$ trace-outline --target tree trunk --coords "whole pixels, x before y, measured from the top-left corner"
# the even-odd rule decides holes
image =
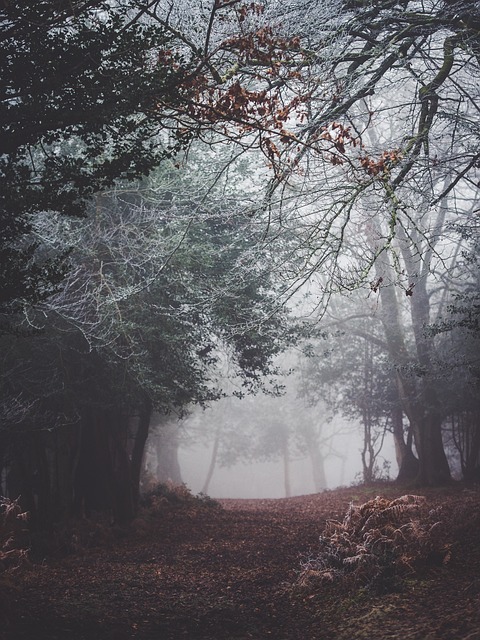
[[[131,521],[135,514],[132,487],[131,464],[126,448],[126,438],[128,423],[127,417],[119,411],[86,407],[82,419],[82,430],[79,455],[74,484],[75,495],[74,506],[77,514],[89,517],[93,511],[111,511],[115,523],[121,524]]]
[[[109,440],[112,453],[112,470],[113,502],[112,506],[113,514],[113,522],[120,525],[127,524],[132,521],[136,514],[135,509],[133,492],[132,471],[131,462],[126,447],[129,418],[119,411],[114,411],[107,414]]]
[[[419,471],[417,480],[421,486],[428,485],[432,486],[445,484],[451,482],[451,475],[443,444],[441,426],[442,428],[442,421],[440,416],[432,411],[426,415],[419,436],[421,441],[417,443],[417,451],[420,447],[419,458]]]
[[[315,492],[319,493],[325,489],[327,485],[324,462],[324,458],[319,449],[318,444],[315,443],[315,445],[308,449],[311,462],[313,479],[314,486]]]
[[[365,484],[371,483],[374,479],[375,461],[376,457],[372,441],[372,429],[370,424],[364,420],[363,423],[364,430],[363,447],[361,453],[363,472],[363,480]]]
[[[34,436],[32,461],[35,472],[35,488],[37,516],[37,524],[39,528],[44,529],[50,525],[53,519],[52,505],[51,496],[51,477],[48,456],[47,458],[46,444],[42,433],[36,433]]]
[[[80,423],[80,438],[78,458],[73,484],[74,494],[73,507],[74,513],[78,516],[90,517],[92,511],[105,511],[112,508],[113,488],[113,471],[108,432],[108,425],[104,415],[104,411],[90,407],[84,407]]]
[[[316,427],[307,421],[303,426],[301,431],[311,463],[314,488],[316,492],[320,492],[325,489],[327,485],[325,472],[324,457],[321,452],[319,445],[319,435],[321,432],[321,427],[318,422]]]
[[[424,368],[429,364],[425,357],[424,345],[420,341],[418,318],[412,317],[415,331],[418,359],[412,362],[408,355],[405,344],[396,294],[392,286],[380,287],[382,306],[382,320],[390,356],[396,367],[396,385],[402,408],[409,420],[414,437],[419,460],[418,474],[416,480],[421,485],[433,485],[448,482],[451,478],[441,436],[441,420],[437,410],[438,400],[430,382],[423,379],[416,383],[413,377],[412,365],[417,364]],[[391,280],[392,270],[390,264],[384,263],[383,267]],[[377,275],[381,276],[381,267],[377,264]],[[409,455],[408,464],[413,463]],[[425,376],[430,370],[425,370]]]
[[[139,500],[140,488],[140,479],[146,442],[148,437],[151,417],[153,408],[151,400],[146,398],[138,419],[138,424],[135,436],[131,459],[131,472],[132,490],[134,511],[137,513]]]
[[[457,422],[455,427],[455,416],[452,416],[452,431],[454,435],[455,443],[460,456],[463,479],[468,482],[476,482],[480,481],[480,411],[464,411],[456,416]]]
[[[156,457],[156,480],[161,483],[170,482],[178,486],[183,483],[178,457],[179,442],[178,423],[174,421],[163,418],[163,422],[157,427],[157,433],[155,441]]]
[[[34,483],[31,475],[33,470],[25,457],[29,452],[30,443],[23,438],[19,438],[14,443],[11,449],[11,459],[6,478],[7,496],[13,500],[19,498],[22,510],[29,512],[31,525],[36,526],[36,519],[37,511],[33,488]]]
[[[285,492],[285,497],[291,497],[292,493],[291,488],[290,465],[289,451],[288,444],[288,436],[284,439],[282,451],[283,457],[284,484]]]
[[[220,428],[217,428],[211,457],[209,466],[204,484],[201,493],[206,495],[216,466],[216,463],[220,441]]]
[[[426,284],[427,280],[427,272],[428,258],[426,257],[421,269],[421,273],[414,278],[415,269],[419,270],[420,266],[412,257],[410,243],[404,238],[402,245],[402,254],[412,282],[416,285],[409,297],[411,309],[412,326],[415,339],[416,352],[420,378],[418,386],[422,413],[422,422],[417,434],[416,445],[419,456],[419,471],[418,480],[420,484],[435,485],[447,483],[452,479],[442,439],[442,417],[440,407],[440,402],[432,375],[434,367],[433,362],[434,348],[433,337],[425,331],[430,322],[430,302]]]
[[[362,419],[364,435],[361,455],[363,470],[363,479],[366,485],[374,481],[375,471],[375,464],[377,456],[374,444],[374,424],[373,426],[370,407],[372,392],[373,364],[372,359],[372,346],[366,339],[364,342],[363,382]]]
[[[399,471],[396,480],[397,483],[402,484],[414,482],[418,476],[419,468],[418,460],[413,453],[412,448],[412,430],[409,428],[409,435],[406,442],[404,437],[403,418],[403,412],[401,406],[396,406],[392,411],[392,417],[393,433],[397,463]]]

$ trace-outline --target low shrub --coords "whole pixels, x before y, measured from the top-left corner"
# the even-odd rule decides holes
[[[28,518],[28,514],[22,510],[19,504],[19,500],[12,500],[4,497],[0,497],[0,573],[16,568],[26,561],[27,557],[28,551],[25,547],[25,543],[27,528],[26,523]]]
[[[141,506],[148,509],[159,507],[163,505],[202,505],[212,507],[216,507],[220,505],[207,495],[202,493],[195,496],[185,484],[176,484],[168,482],[166,483],[158,483],[143,494],[141,498]]]
[[[366,587],[376,592],[384,592],[396,589],[401,585],[403,578],[416,572],[419,568],[448,561],[450,554],[450,545],[445,542],[438,510],[430,511],[423,496],[405,495],[392,501],[379,496],[359,506],[350,505],[343,522],[329,520],[320,539],[320,551],[303,562],[299,582],[302,586],[314,589],[322,585],[335,583],[345,587]]]

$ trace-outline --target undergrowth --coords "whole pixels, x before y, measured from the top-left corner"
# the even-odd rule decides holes
[[[0,574],[16,568],[27,560],[27,549],[25,548],[24,541],[28,514],[22,511],[18,501],[0,497]]]
[[[200,505],[210,507],[218,507],[219,503],[207,495],[202,493],[195,495],[191,492],[187,485],[183,484],[176,484],[168,482],[166,483],[159,483],[155,485],[143,494],[141,498],[141,506],[148,509],[160,507],[163,505]]]
[[[171,483],[155,485],[141,496],[138,514],[132,522],[122,526],[113,524],[111,513],[95,513],[92,518],[74,518],[58,523],[48,532],[37,533],[34,539],[34,556],[37,560],[45,556],[63,556],[79,554],[87,554],[90,550],[111,547],[117,540],[129,537],[135,538],[138,533],[147,531],[151,525],[150,518],[162,517],[165,510],[170,508],[209,507],[219,505],[214,500],[203,494],[196,496],[192,494],[186,485],[175,485]]]
[[[4,627],[12,610],[12,604],[18,590],[14,578],[15,571],[25,564],[28,558],[28,552],[25,533],[28,514],[21,509],[18,501],[0,497],[0,628]]]
[[[336,584],[344,588],[364,587],[378,594],[398,589],[405,577],[434,564],[449,562],[450,554],[450,545],[446,543],[439,510],[429,510],[423,496],[405,495],[393,500],[378,496],[360,506],[351,504],[342,522],[329,520],[319,540],[320,546],[319,552],[303,561],[299,582],[302,587],[313,590],[327,584]]]

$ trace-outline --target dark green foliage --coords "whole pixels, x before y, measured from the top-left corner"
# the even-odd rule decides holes
[[[170,115],[170,109],[187,98],[188,90],[183,83],[189,66],[169,49],[170,41],[158,24],[146,24],[132,17],[140,11],[129,2],[114,6],[104,2],[39,2],[34,0],[4,3],[0,11],[0,35],[2,42],[0,119],[2,130],[0,149],[0,272],[1,308],[6,310],[23,300],[34,302],[49,295],[63,276],[62,251],[40,249],[37,241],[29,235],[32,229],[32,214],[43,211],[53,211],[69,216],[83,216],[91,196],[120,178],[133,179],[146,174],[164,158],[183,145],[187,138],[170,134],[168,143],[162,144],[157,134],[163,129],[163,120]]]
[[[141,457],[152,411],[182,413],[192,404],[208,404],[224,394],[220,378],[225,360],[248,392],[260,389],[264,376],[276,373],[271,361],[282,345],[292,341],[286,312],[267,318],[275,303],[275,288],[266,269],[244,272],[237,268],[237,260],[245,248],[243,216],[233,217],[227,225],[213,207],[193,222],[190,213],[198,204],[193,196],[180,206],[158,188],[157,198],[144,201],[138,192],[126,189],[98,199],[86,218],[54,229],[61,239],[75,243],[63,289],[36,310],[29,311],[30,331],[1,338],[4,356],[2,360],[2,399],[1,463],[8,472],[8,493],[22,494],[22,504],[32,512],[32,526],[40,526],[73,512],[79,515],[111,511],[115,522],[128,521],[135,513]],[[186,185],[180,185],[177,191],[187,194]]]

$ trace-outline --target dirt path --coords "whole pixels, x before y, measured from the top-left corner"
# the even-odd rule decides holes
[[[397,639],[440,640],[480,640],[480,493],[455,490],[429,493],[429,503],[447,505],[448,514],[459,513],[452,520],[453,556],[449,564],[410,580],[402,592],[376,596],[364,592],[338,593],[334,588],[311,592],[295,587],[302,557],[314,552],[326,518],[342,518],[350,501],[364,502],[374,495],[387,492],[392,497],[403,492],[386,486],[384,491],[357,489],[342,490],[285,500],[222,500],[220,508],[195,503],[187,507],[164,505],[145,513],[130,532],[106,530],[103,526],[88,531],[87,542],[78,531],[72,545],[78,547],[74,555],[33,565],[16,575],[3,628],[6,640],[48,639],[53,640],[121,640],[129,638],[159,640],[230,640],[239,639],[312,640]]]

